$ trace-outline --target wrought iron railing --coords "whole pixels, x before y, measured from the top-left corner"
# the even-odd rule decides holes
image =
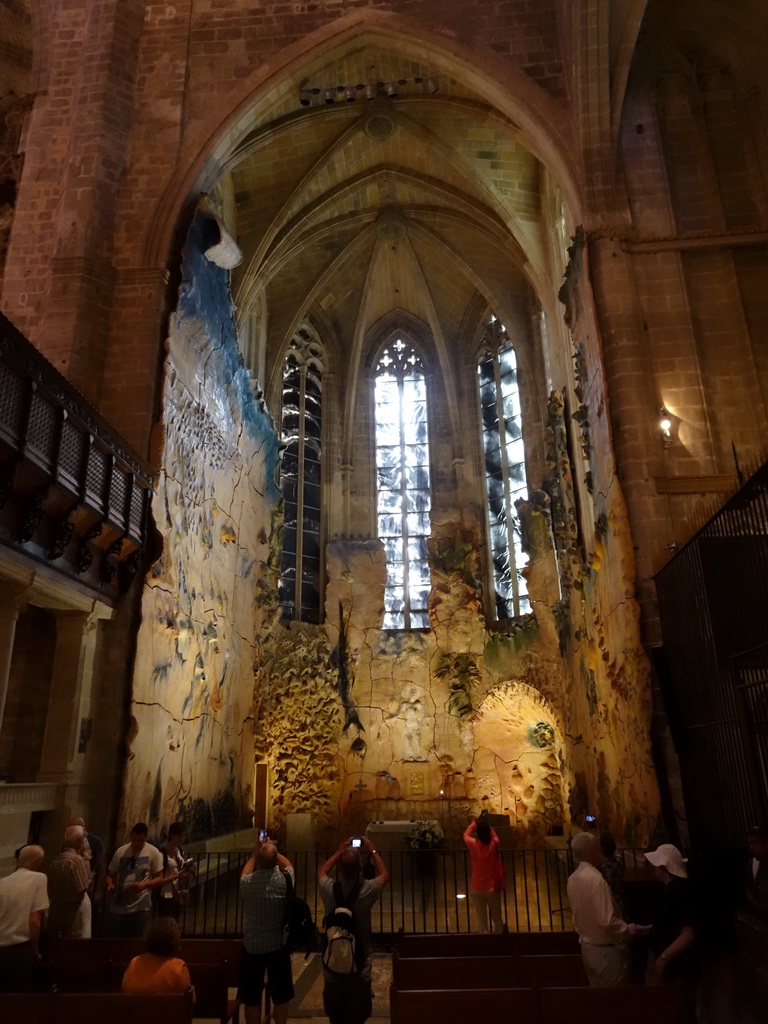
[[[471,866],[466,850],[439,849],[432,851],[387,851],[382,853],[391,879],[372,911],[372,932],[377,943],[389,943],[400,930],[419,933],[466,933],[474,929],[469,897]],[[568,848],[539,850],[505,850],[502,854],[507,886],[502,895],[502,915],[508,929],[518,931],[572,931],[572,924],[566,889],[567,876],[574,869]],[[239,893],[239,877],[249,854],[245,852],[201,853],[194,856],[197,871],[190,892],[190,900],[179,921],[183,936],[218,937],[241,935],[243,911]],[[317,884],[317,871],[329,855],[323,851],[288,854],[296,873],[296,893],[307,901],[318,925],[325,913]],[[622,850],[627,877],[649,876],[641,850]],[[109,924],[99,916],[94,929],[98,934]]]

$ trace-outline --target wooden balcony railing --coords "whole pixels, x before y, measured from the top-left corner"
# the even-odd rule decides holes
[[[114,601],[129,584],[138,567],[145,543],[151,478],[148,466],[45,358],[0,313],[0,542],[96,591],[103,600]]]

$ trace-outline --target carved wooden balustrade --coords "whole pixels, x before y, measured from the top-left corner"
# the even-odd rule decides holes
[[[150,470],[144,462],[46,359],[0,313],[0,543],[56,569],[61,574],[97,592],[102,600],[114,600],[129,584],[138,567],[146,539],[148,502],[151,489]]]

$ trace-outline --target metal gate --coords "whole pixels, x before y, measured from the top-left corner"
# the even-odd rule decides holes
[[[664,644],[660,681],[679,758],[692,836],[700,843],[716,846],[743,847],[745,832],[754,822],[765,821],[768,810],[768,467],[766,463],[655,576]]]

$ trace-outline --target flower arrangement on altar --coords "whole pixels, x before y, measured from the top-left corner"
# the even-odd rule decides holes
[[[434,849],[442,844],[444,837],[443,830],[437,821],[422,821],[415,821],[411,830],[406,837],[406,843],[411,850],[427,850]]]

